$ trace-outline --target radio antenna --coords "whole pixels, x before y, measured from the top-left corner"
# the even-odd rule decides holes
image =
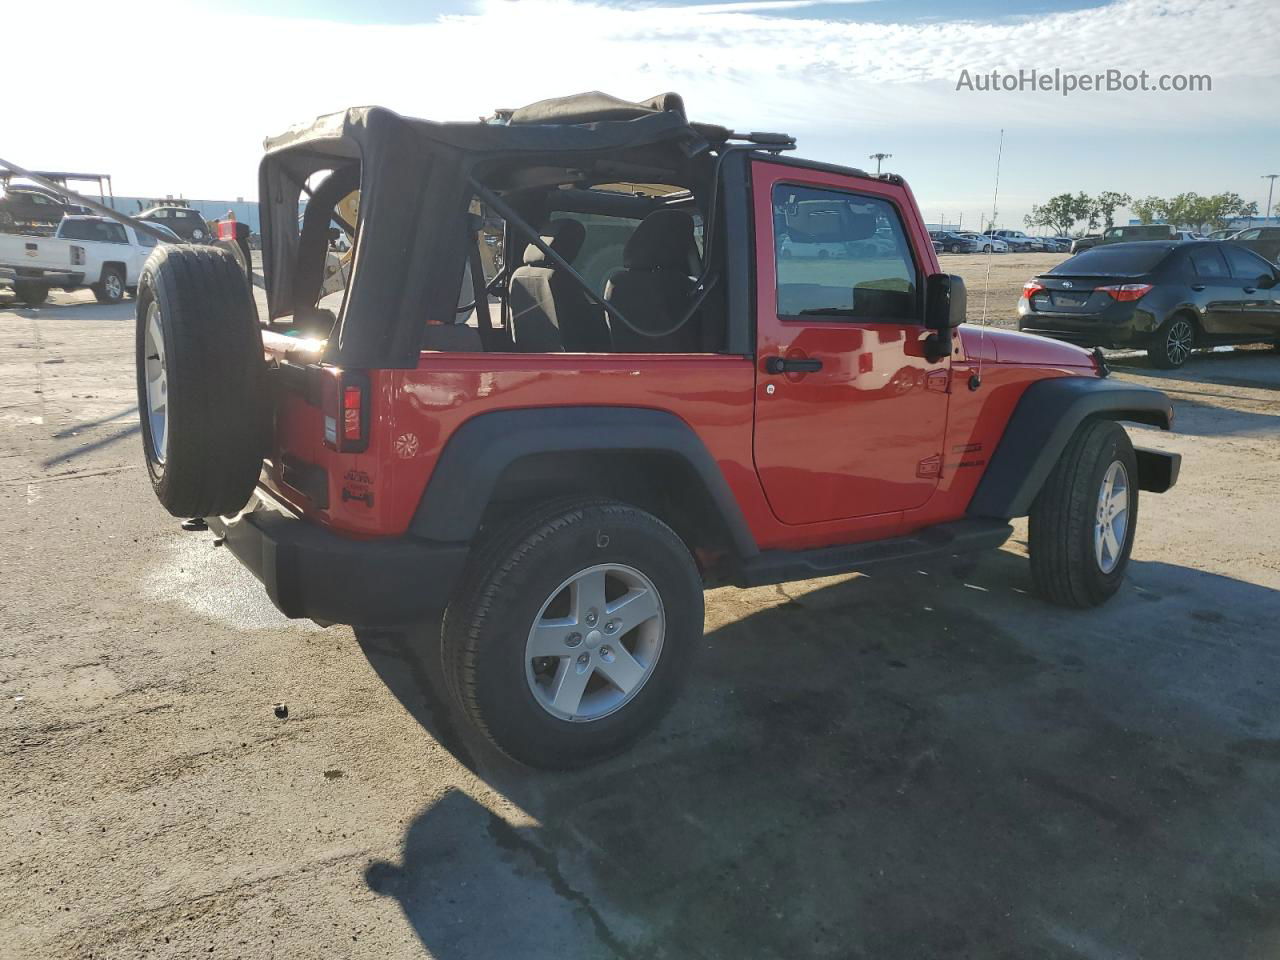
[[[987,260],[983,288],[983,301],[980,328],[980,339],[978,363],[976,372],[970,377],[969,386],[971,390],[976,390],[981,386],[983,365],[985,353],[985,333],[988,322],[988,303],[990,274],[995,244],[988,244]],[[998,208],[998,195],[1003,142],[1003,128],[1000,128],[993,195],[992,213],[988,230],[994,230]]]

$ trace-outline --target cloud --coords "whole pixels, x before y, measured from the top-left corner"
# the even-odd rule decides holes
[[[119,192],[183,192],[190,196],[252,195],[262,138],[312,116],[358,103],[380,103],[411,115],[464,120],[543,98],[597,88],[631,99],[677,89],[696,118],[744,129],[783,129],[821,147],[831,160],[848,150],[858,159],[896,139],[933,137],[942,165],[950,137],[1008,127],[1028,136],[1042,134],[1141,138],[1144,131],[1185,131],[1189,137],[1253,128],[1271,116],[1280,61],[1270,28],[1272,0],[1122,0],[1102,6],[1001,22],[864,23],[805,15],[770,16],[783,8],[794,14],[815,5],[810,1],[742,0],[721,5],[620,7],[582,0],[480,0],[471,11],[412,25],[351,24],[225,13],[187,0],[143,0],[120,26],[136,55],[110,53],[89,29],[60,32],[57,65],[39,47],[18,47],[6,51],[7,76],[32,78],[37,85],[8,98],[0,150],[29,165],[92,167],[115,172]],[[1214,87],[1210,94],[1083,94],[980,93],[955,90],[959,73],[1031,68],[1091,71],[1110,69],[1212,74]],[[67,23],[96,23],[95,4],[70,0]],[[110,78],[111,95],[99,95],[95,77]],[[196,68],[189,51],[202,48],[207,65]],[[162,56],[183,36],[182,57]]]

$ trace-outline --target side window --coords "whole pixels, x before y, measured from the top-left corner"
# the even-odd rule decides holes
[[[158,242],[154,236],[140,230],[135,231],[137,239],[138,245],[144,248],[149,249],[155,247]]]
[[[88,222],[79,220],[65,220],[59,231],[59,236],[64,239],[81,240],[92,239],[88,230]]]
[[[166,220],[170,218],[170,211],[166,209],[159,209],[150,214],[153,218],[161,220]]]
[[[1197,276],[1207,278],[1224,278],[1229,276],[1226,263],[1217,245],[1203,245],[1190,248],[1189,259]]]
[[[1260,257],[1247,250],[1228,244],[1224,244],[1223,249],[1230,267],[1232,276],[1239,279],[1253,281],[1264,275],[1272,275],[1273,268]]]
[[[175,219],[182,220],[188,220],[193,219],[193,214],[188,210],[175,210],[174,215]]]
[[[1245,240],[1252,240],[1259,239],[1261,235],[1261,229],[1255,229],[1244,231],[1237,237],[1234,239]]]
[[[888,202],[875,197],[813,187],[779,184],[774,187],[772,199],[777,285],[777,313],[783,317],[822,317],[880,322],[914,321],[917,317],[916,269],[897,210]]]
[[[122,225],[112,222],[99,223],[99,225],[102,229],[102,238],[105,242],[121,244],[128,244],[127,236]]]

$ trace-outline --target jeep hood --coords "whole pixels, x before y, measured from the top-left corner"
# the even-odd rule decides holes
[[[1016,364],[1031,366],[1094,368],[1092,353],[1079,347],[1047,338],[1008,329],[965,323],[957,329],[966,357],[971,360],[981,359],[987,363]]]

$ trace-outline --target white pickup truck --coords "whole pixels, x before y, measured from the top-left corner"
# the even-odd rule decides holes
[[[0,285],[10,284],[18,298],[32,306],[46,301],[50,288],[69,290],[89,287],[101,303],[117,303],[135,289],[143,265],[158,240],[131,227],[100,216],[70,215],[63,217],[53,237],[0,233]],[[165,227],[152,226],[171,234],[175,243],[183,241]]]

